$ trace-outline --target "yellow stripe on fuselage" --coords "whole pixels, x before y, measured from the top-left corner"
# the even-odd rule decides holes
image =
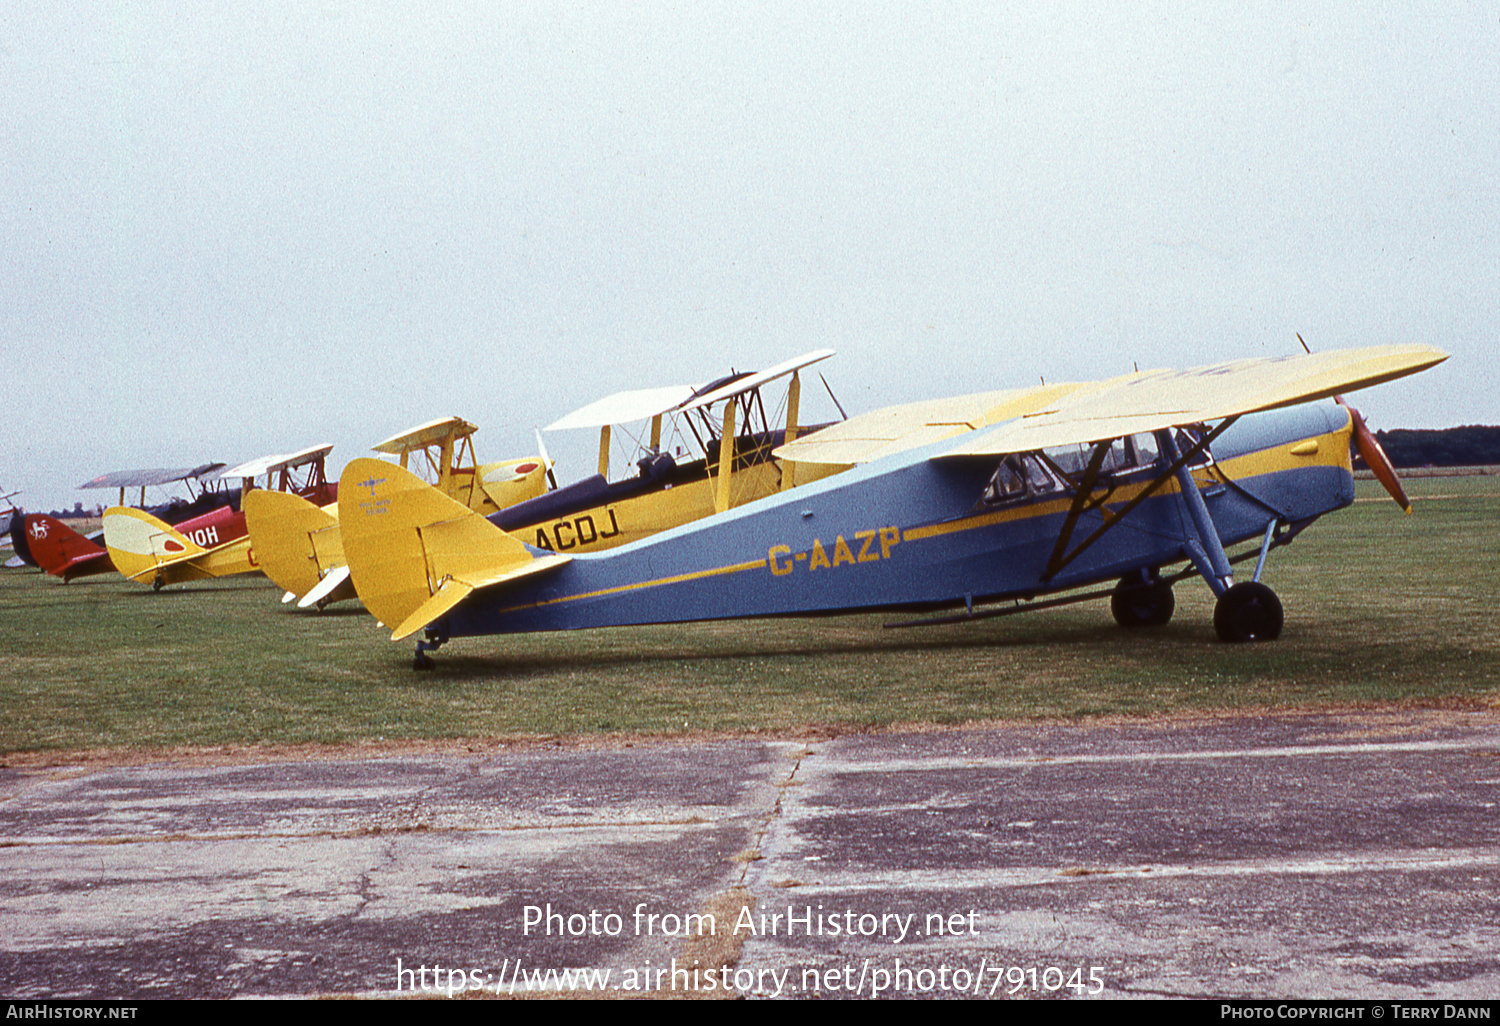
[[[1195,475],[1212,475],[1217,484],[1219,470],[1228,480],[1241,481],[1281,471],[1319,465],[1350,469],[1349,450],[1350,426],[1312,439],[1298,439],[1282,445],[1232,458],[1210,468],[1193,467]],[[911,542],[1018,520],[1066,513],[1072,504],[1072,496],[1062,496],[1056,499],[903,530],[897,543]],[[728,574],[764,569],[771,565],[768,558],[621,585],[589,592],[558,597],[499,609],[501,614],[647,589]],[[1153,482],[1148,480],[1121,486],[1103,509],[1127,504]],[[1156,494],[1167,495],[1181,490],[1174,476],[1158,487]],[[1309,440],[1317,443],[1315,452],[1307,453],[1306,447]]]
[[[533,603],[503,608],[498,612],[505,613],[528,609],[539,608],[562,603],[623,593],[733,573],[765,568],[768,562],[765,558],[731,565],[686,573],[653,580],[632,583],[589,592],[543,600]]]

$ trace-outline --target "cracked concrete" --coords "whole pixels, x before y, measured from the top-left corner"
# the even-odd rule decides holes
[[[0,985],[6,997],[152,998],[357,993],[514,983],[536,970],[589,967],[626,992],[684,990],[768,996],[910,995],[1489,998],[1500,988],[1500,718],[1485,713],[1242,716],[1154,723],[1040,724],[783,741],[739,740],[292,761],[206,767],[159,765],[0,771]],[[690,929],[712,911],[717,947]]]

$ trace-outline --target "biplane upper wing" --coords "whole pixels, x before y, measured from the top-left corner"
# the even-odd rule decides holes
[[[373,451],[397,455],[440,443],[449,438],[457,439],[467,437],[479,431],[477,426],[461,418],[455,416],[433,420],[400,433],[372,447]]]
[[[669,413],[684,412],[708,406],[727,398],[737,396],[835,355],[832,349],[820,349],[790,359],[765,370],[744,375],[706,393],[698,394],[702,386],[678,385],[647,389],[621,391],[595,401],[549,424],[544,430],[551,431],[584,428],[595,428],[644,420]]]
[[[696,389],[693,385],[675,385],[649,389],[621,391],[595,401],[549,424],[544,430],[553,431],[583,428],[594,428],[648,419],[671,411],[692,399]]]
[[[128,487],[149,487],[174,483],[178,481],[194,479],[213,474],[226,466],[221,461],[187,468],[164,468],[121,471],[104,474],[80,485],[79,489],[96,489],[105,488],[118,489]]]
[[[220,479],[251,478],[297,468],[317,461],[326,457],[333,447],[331,443],[311,447],[289,454],[274,454],[258,458],[221,471],[219,475]]]
[[[682,412],[707,407],[719,401],[741,395],[777,379],[835,355],[835,350],[821,349],[790,359],[765,370],[739,377],[709,392],[691,398],[672,408],[673,412]]]
[[[1015,418],[962,440],[941,454],[945,457],[1007,454],[1081,442],[1092,442],[1212,421],[1319,400],[1419,372],[1446,360],[1447,353],[1426,345],[1396,345],[1237,361],[1179,371],[1163,370],[1131,374],[1067,394]]]

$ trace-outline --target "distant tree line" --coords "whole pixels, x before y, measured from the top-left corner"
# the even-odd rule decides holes
[[[1438,430],[1414,430],[1402,429],[1375,432],[1377,438],[1393,465],[1399,467],[1500,465],[1500,426],[1479,426],[1475,425]]]

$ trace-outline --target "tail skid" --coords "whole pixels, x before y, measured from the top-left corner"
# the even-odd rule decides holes
[[[383,623],[395,625],[392,640],[406,638],[432,623],[475,591],[559,567],[571,561],[570,556],[538,552],[407,471],[380,460],[361,458],[348,463],[340,480],[339,515],[347,561],[356,591],[370,613]]]

